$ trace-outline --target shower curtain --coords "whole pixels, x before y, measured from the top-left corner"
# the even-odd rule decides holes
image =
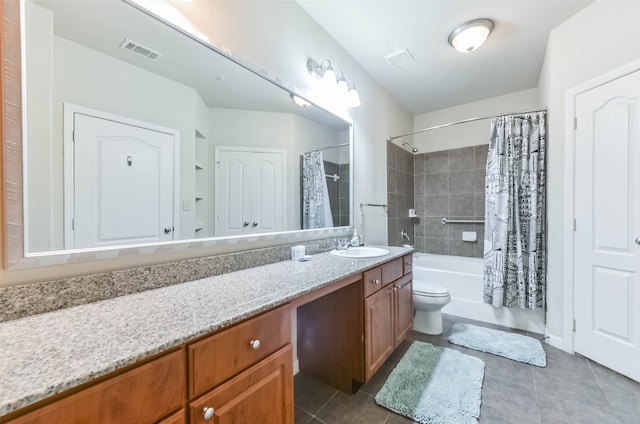
[[[322,152],[318,151],[304,153],[303,158],[302,174],[303,196],[302,208],[303,220],[303,229],[333,227],[333,221],[330,207],[328,190]]]
[[[534,114],[512,115],[494,118],[491,123],[491,133],[486,171],[484,259],[484,301],[498,308],[503,306],[536,309],[544,307],[545,303],[546,246],[545,239],[545,177],[546,111]]]

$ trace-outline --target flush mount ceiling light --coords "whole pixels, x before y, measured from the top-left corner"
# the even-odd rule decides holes
[[[457,28],[449,35],[448,40],[449,44],[457,50],[463,53],[471,52],[479,48],[485,41],[494,27],[494,25],[492,21],[488,19],[476,19],[467,22]]]

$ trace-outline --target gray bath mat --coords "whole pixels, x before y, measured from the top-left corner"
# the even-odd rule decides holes
[[[546,367],[546,355],[544,350],[540,341],[534,338],[518,334],[512,333],[466,324],[456,323],[453,327],[450,335],[448,339],[451,343],[500,356],[521,362],[541,367]]]
[[[465,355],[453,349],[437,347],[430,344],[416,341],[409,348],[387,379],[375,398],[377,404],[420,423],[429,424],[477,424],[480,415],[481,393],[484,374],[484,362],[480,359]]]

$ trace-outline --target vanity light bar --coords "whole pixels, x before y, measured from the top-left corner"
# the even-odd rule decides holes
[[[144,57],[153,61],[156,61],[163,56],[162,53],[155,51],[136,42],[127,38],[121,43],[120,48],[124,49],[136,54]]]

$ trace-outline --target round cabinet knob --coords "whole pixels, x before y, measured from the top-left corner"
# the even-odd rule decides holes
[[[257,222],[253,222],[252,225],[253,227],[257,227],[258,225],[258,223]]]
[[[244,227],[246,227],[250,224],[249,223],[248,221],[244,221],[243,224]]]
[[[640,237],[638,237],[635,239],[635,243],[638,245],[640,245]]]
[[[257,350],[260,348],[261,344],[260,340],[256,339],[257,340],[251,340],[250,342],[250,346],[253,350]]]
[[[202,411],[202,414],[205,420],[208,420],[212,418],[214,414],[215,411],[214,408],[210,407],[204,407]]]
[[[371,281],[375,284],[380,284],[380,280],[376,279],[374,279]]]
[[[168,234],[174,229],[171,227],[165,227],[164,229],[164,233],[167,234]]]

